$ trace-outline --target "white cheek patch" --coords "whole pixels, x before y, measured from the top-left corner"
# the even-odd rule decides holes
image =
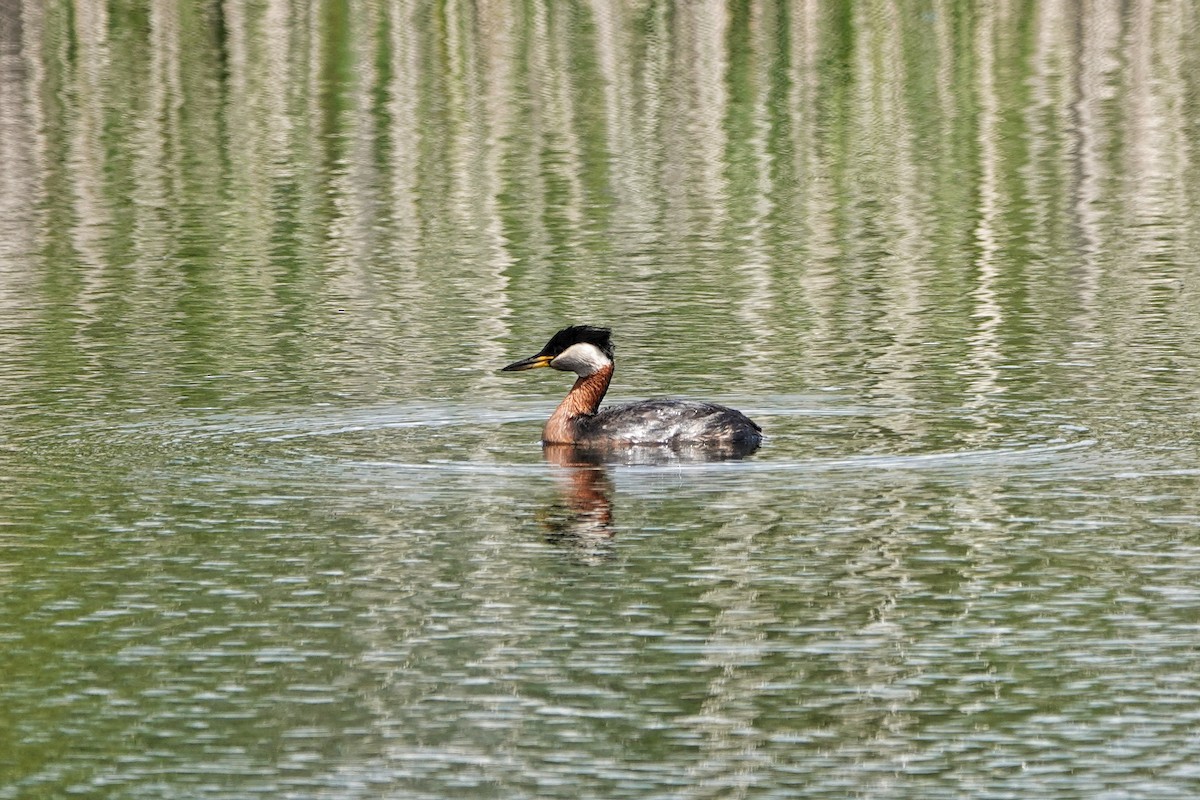
[[[566,349],[550,363],[553,368],[564,371],[571,371],[581,376],[585,376],[593,374],[611,363],[610,359],[596,346],[586,343],[577,343]]]

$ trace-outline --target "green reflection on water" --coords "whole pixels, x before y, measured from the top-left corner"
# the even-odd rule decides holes
[[[1191,4],[1149,1],[1080,11],[1049,4],[737,4],[23,3],[0,14],[0,384],[7,426],[0,442],[0,676],[0,796],[362,794],[377,785],[431,796],[898,795],[1094,796],[1107,790],[1180,797],[1194,780],[1196,499],[1198,61]],[[516,380],[495,371],[569,321],[612,323],[619,343],[615,399],[675,393],[735,403],[766,424],[769,444],[747,463],[577,466],[542,462],[536,431],[565,385],[557,375]]]

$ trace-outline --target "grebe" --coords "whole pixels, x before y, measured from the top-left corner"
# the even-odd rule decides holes
[[[503,367],[503,371],[518,371],[546,367],[575,373],[579,376],[572,388],[547,421],[543,430],[543,444],[570,444],[605,447],[616,445],[668,445],[674,447],[716,448],[747,453],[757,448],[762,442],[761,427],[737,410],[711,403],[680,400],[655,399],[598,410],[614,373],[614,350],[609,329],[584,325],[563,328],[535,355]]]

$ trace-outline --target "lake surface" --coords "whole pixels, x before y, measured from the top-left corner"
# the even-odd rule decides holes
[[[0,17],[0,798],[294,798],[1186,798],[1200,793],[1200,66],[1195,3],[917,3],[98,3],[8,3]],[[566,374],[497,372],[574,322],[612,325],[618,348],[612,401],[671,395],[729,403],[763,424],[768,441],[747,459],[714,461],[645,449],[594,464],[539,446],[541,424],[571,383]]]

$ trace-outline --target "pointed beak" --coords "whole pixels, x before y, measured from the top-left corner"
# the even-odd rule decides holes
[[[503,367],[501,371],[520,371],[545,367],[549,367],[553,357],[548,355],[542,355],[541,354],[518,361]]]

